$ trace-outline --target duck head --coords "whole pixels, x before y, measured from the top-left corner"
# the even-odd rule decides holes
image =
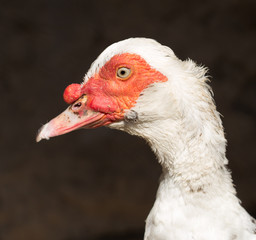
[[[158,43],[155,40],[143,38],[131,38],[113,44],[103,51],[92,65],[81,84],[71,84],[65,90],[63,95],[64,100],[70,105],[65,111],[42,127],[39,131],[36,140],[47,139],[81,128],[94,128],[102,126],[107,126],[123,130],[129,125],[134,124],[138,124],[142,121],[153,121],[160,118],[174,118],[180,112],[177,108],[179,99],[184,100],[184,96],[178,96],[185,91],[184,87],[193,92],[189,87],[190,84],[183,84],[178,76],[184,75],[184,63],[177,58],[171,49]]]

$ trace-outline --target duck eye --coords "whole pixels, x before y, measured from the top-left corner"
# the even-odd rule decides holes
[[[121,79],[126,80],[131,74],[131,69],[124,67],[120,67],[119,69],[118,67],[117,73],[117,77]]]

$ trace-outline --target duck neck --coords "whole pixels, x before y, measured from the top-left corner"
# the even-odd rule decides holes
[[[192,193],[217,194],[223,194],[223,192],[228,191],[235,195],[230,174],[226,167],[228,162],[225,156],[226,143],[220,118],[217,112],[211,112],[211,117],[212,121],[209,121],[209,116],[204,117],[200,122],[183,119],[179,121],[167,119],[165,120],[160,120],[150,127],[150,131],[146,131],[144,138],[148,141],[151,147],[155,153],[163,169],[163,176],[168,179],[178,188],[183,192],[194,194]]]

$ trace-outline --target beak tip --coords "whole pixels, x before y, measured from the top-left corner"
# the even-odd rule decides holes
[[[47,125],[49,124],[46,124],[42,126],[38,131],[38,133],[36,137],[36,142],[40,142],[43,138],[44,139],[48,140],[49,138],[46,133],[47,133],[46,128],[47,130]]]
[[[36,137],[36,142],[40,142],[41,141],[41,137],[39,136]]]
[[[36,142],[38,143],[39,142],[43,139],[40,135],[39,133],[36,138]]]

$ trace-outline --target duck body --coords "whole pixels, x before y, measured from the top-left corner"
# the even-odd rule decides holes
[[[212,98],[211,90],[207,83],[206,69],[197,65],[191,60],[182,61],[177,58],[171,49],[151,39],[139,38],[132,38],[111,45],[100,55],[92,65],[85,77],[84,82],[80,85],[73,85],[64,91],[64,99],[72,105],[60,115],[45,125],[40,131],[37,140],[56,136],[82,127],[91,128],[102,126],[118,129],[143,138],[149,143],[163,169],[159,187],[154,205],[146,221],[145,240],[256,240],[255,229],[255,221],[241,206],[232,183],[231,175],[227,167],[228,162],[225,155],[226,147],[226,141],[220,117]]]
[[[218,239],[222,240],[235,239],[255,239],[255,236],[252,230],[254,226],[252,219],[244,209],[239,204],[238,200],[231,196],[220,196],[216,197],[202,196],[202,193],[195,193],[192,195],[185,194],[178,188],[169,175],[165,176],[163,174],[155,203],[146,221],[145,240],[172,240],[176,239],[181,240],[213,240]],[[223,204],[224,201],[228,204]]]

